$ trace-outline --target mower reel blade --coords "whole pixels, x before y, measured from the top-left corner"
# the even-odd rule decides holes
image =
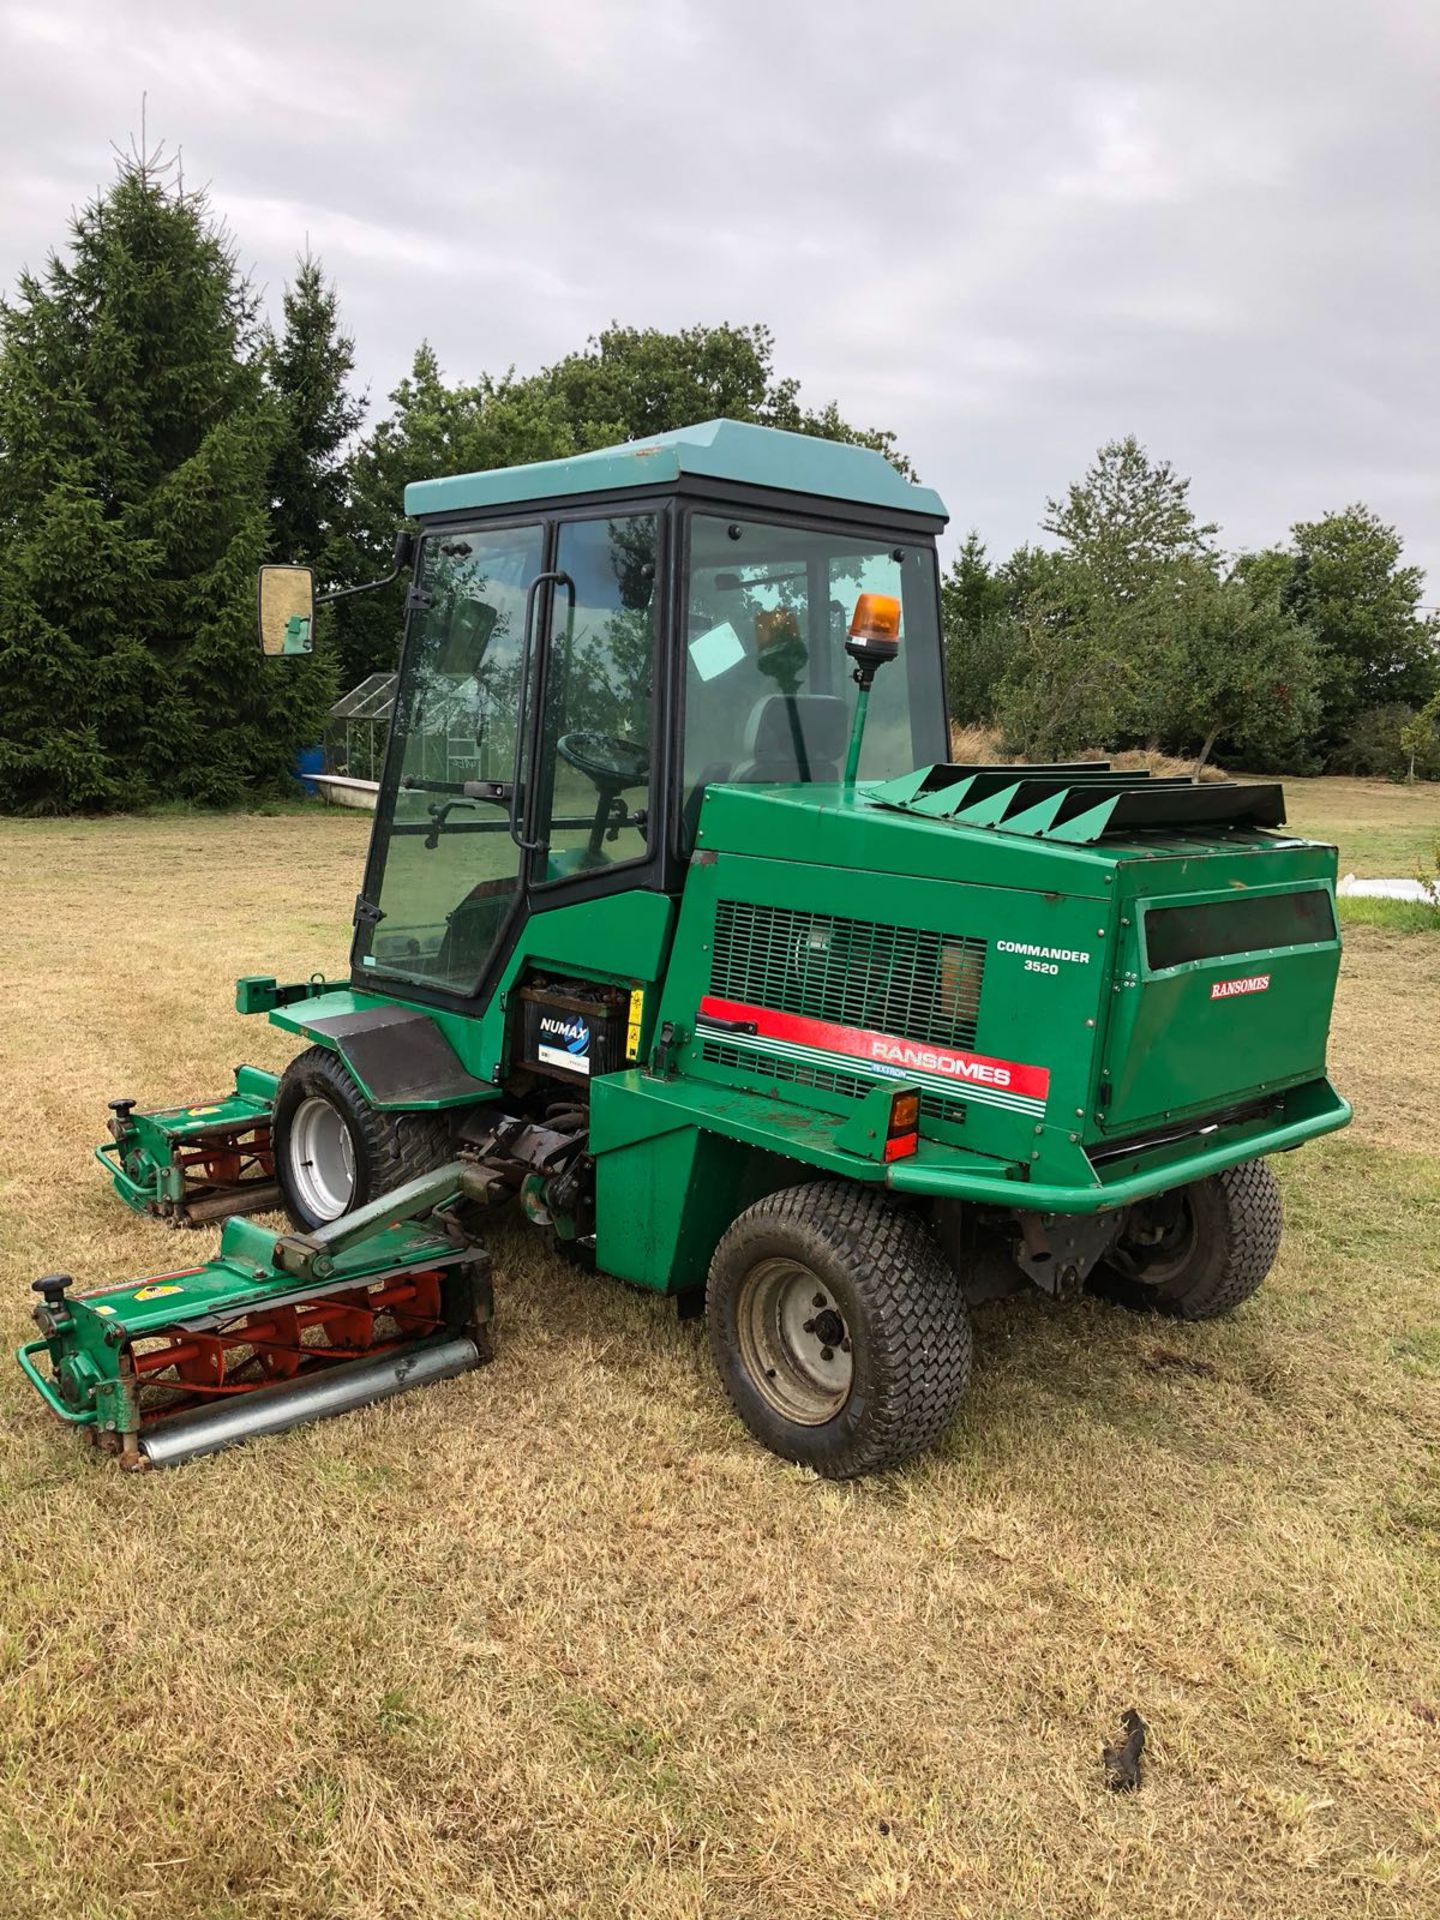
[[[392,1222],[359,1235],[326,1262],[324,1275],[299,1277],[276,1258],[277,1235],[243,1218],[227,1220],[217,1258],[193,1267],[78,1294],[65,1275],[46,1276],[34,1315],[41,1337],[20,1348],[16,1360],[52,1411],[132,1467],[174,1464],[248,1439],[337,1414],[470,1369],[488,1359],[492,1299],[490,1259],[477,1241],[428,1223]]]

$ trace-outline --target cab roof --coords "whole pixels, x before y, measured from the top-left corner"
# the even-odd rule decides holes
[[[423,517],[584,495],[677,485],[687,476],[947,519],[944,503],[934,490],[911,483],[881,454],[872,449],[726,419],[719,419],[565,458],[412,483],[404,491],[406,515]]]

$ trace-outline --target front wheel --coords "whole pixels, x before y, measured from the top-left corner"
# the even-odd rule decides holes
[[[952,1420],[969,1384],[972,1344],[967,1308],[956,1276],[918,1218],[865,1189],[837,1182],[817,1182],[773,1193],[741,1214],[722,1237],[709,1268],[706,1299],[712,1355],[729,1399],[754,1437],[772,1451],[830,1478],[851,1478],[896,1466],[936,1440]]]
[[[1091,1275],[1091,1289],[1123,1305],[1191,1320],[1224,1316],[1256,1292],[1272,1268],[1281,1242],[1283,1222],[1281,1196],[1272,1172],[1265,1162],[1256,1159],[1132,1207],[1118,1242]]]
[[[307,1231],[326,1224],[441,1164],[449,1157],[449,1135],[443,1117],[427,1113],[381,1113],[372,1108],[343,1061],[327,1048],[316,1046],[301,1054],[286,1068],[277,1090],[272,1125],[275,1171],[288,1216],[295,1227]]]

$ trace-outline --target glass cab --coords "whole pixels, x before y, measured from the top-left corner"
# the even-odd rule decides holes
[[[705,787],[718,782],[826,784],[840,780],[856,706],[851,663],[843,646],[853,609],[862,592],[892,596],[901,602],[901,659],[877,676],[869,705],[859,768],[861,780],[886,778],[946,757],[937,576],[932,546],[776,522],[697,513],[691,517],[685,600],[683,790],[682,817],[689,837]]]
[[[901,659],[878,675],[870,702],[859,778],[884,778],[946,757],[937,572],[933,533],[869,532],[672,496],[610,503],[567,515],[541,509],[429,528],[421,541],[354,953],[357,982],[423,1000],[470,1001],[486,992],[525,916],[602,892],[641,887],[679,893],[705,787],[719,782],[833,784],[841,778],[857,695],[843,641],[857,595],[880,592],[901,601]]]

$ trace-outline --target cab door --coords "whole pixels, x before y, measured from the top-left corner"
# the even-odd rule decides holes
[[[472,1000],[489,990],[528,908],[539,909],[638,881],[635,870],[657,844],[652,826],[659,517],[648,511],[431,534],[425,538],[357,934],[356,969],[413,983],[420,999]]]
[[[365,972],[395,977],[447,996],[468,998],[478,991],[499,951],[522,887],[512,793],[525,699],[527,623],[534,623],[544,568],[546,525],[540,521],[518,526],[432,532],[424,540],[406,638],[364,894],[357,910],[356,966]],[[466,783],[495,789],[490,799],[465,794]]]
[[[529,893],[537,906],[588,881],[595,890],[606,889],[611,876],[646,860],[656,842],[653,827],[658,755],[655,710],[659,519],[653,512],[564,520],[556,530],[548,633],[532,695],[538,703],[532,750],[534,767],[523,815]]]

